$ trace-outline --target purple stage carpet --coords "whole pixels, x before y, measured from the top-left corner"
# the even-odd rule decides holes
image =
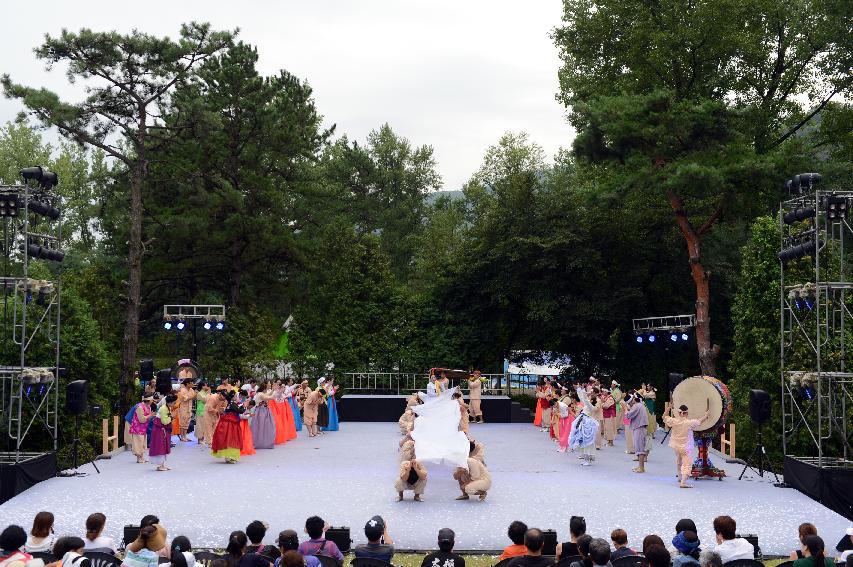
[[[692,491],[677,488],[672,450],[656,443],[644,475],[632,473],[630,456],[625,454],[621,435],[617,447],[599,451],[595,466],[582,468],[574,453],[560,454],[544,432],[525,424],[471,424],[472,435],[486,445],[486,461],[494,481],[486,501],[454,501],[459,491],[449,469],[432,466],[423,503],[395,501],[393,482],[397,472],[398,425],[392,423],[343,423],[340,430],[311,440],[303,430],[297,440],[243,459],[238,465],[228,465],[211,457],[194,442],[179,444],[168,459],[173,471],[157,473],[151,464],[139,465],[128,451],[99,464],[101,475],[89,464],[79,469],[90,474],[82,478],[55,478],[42,483],[0,506],[0,524],[18,523],[29,530],[34,514],[43,509],[55,513],[57,535],[83,535],[86,516],[97,510],[107,515],[106,535],[120,541],[124,524],[137,524],[145,514],[157,514],[171,536],[186,535],[196,547],[224,547],[230,530],[241,529],[256,518],[271,526],[265,542],[273,542],[278,531],[291,528],[303,534],[304,519],[317,513],[333,526],[350,526],[355,543],[364,541],[362,527],[374,513],[386,517],[393,540],[400,549],[434,549],[437,529],[447,526],[457,531],[457,549],[495,550],[507,545],[506,527],[517,518],[532,526],[557,530],[560,541],[566,541],[570,515],[585,516],[590,534],[607,538],[614,527],[626,528],[631,546],[639,546],[644,535],[655,532],[668,541],[678,518],[694,518],[704,547],[713,543],[712,518],[725,513],[737,519],[739,532],[757,534],[765,554],[788,554],[797,544],[797,526],[804,521],[814,522],[829,546],[836,543],[850,522],[795,490],[775,488],[769,479],[735,480],[742,467],[726,466],[730,479],[698,481]],[[717,455],[716,465],[725,465]]]

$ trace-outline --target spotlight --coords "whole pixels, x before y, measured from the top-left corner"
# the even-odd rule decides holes
[[[56,221],[60,215],[59,209],[43,202],[34,200],[29,200],[27,206],[28,206],[28,210],[49,218]]]
[[[826,218],[828,222],[840,221],[846,219],[849,207],[848,199],[846,197],[832,196],[828,196],[826,199]]]
[[[182,319],[180,322],[179,320],[176,326],[179,331],[183,330],[185,327],[185,323]]]
[[[31,180],[37,181],[42,188],[48,189],[53,187],[58,184],[58,175],[55,173],[41,167],[36,166],[21,169],[20,173],[24,180],[28,181]]]
[[[678,336],[676,333],[672,333],[670,336],[670,340],[673,342],[677,342],[678,338]]]
[[[211,322],[209,321],[205,321],[203,325],[203,328],[206,330],[210,330],[212,326]]]
[[[20,204],[17,193],[6,193],[4,194],[0,194],[0,217],[17,217]]]
[[[808,297],[804,299],[804,305],[806,309],[811,310],[813,309],[814,305],[814,299],[809,297]]]
[[[688,341],[689,337],[687,333],[682,333],[681,336],[682,341]]]
[[[39,166],[34,166],[21,169],[20,172],[21,175],[24,180],[40,180],[42,175],[43,169]]]
[[[215,328],[218,330],[223,330],[224,328],[224,323],[221,321],[220,321],[216,323]]]
[[[648,340],[650,343],[654,343],[656,341],[656,337],[654,334],[650,334],[652,335],[649,335]]]
[[[643,342],[643,336],[641,335],[637,335],[635,339],[637,343],[642,344]]]
[[[170,321],[166,321],[163,326],[166,330],[170,330],[172,328],[172,324]]]

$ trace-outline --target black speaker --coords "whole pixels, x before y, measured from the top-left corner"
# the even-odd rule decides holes
[[[684,379],[684,375],[680,373],[671,373],[668,375],[669,391],[672,392]]]
[[[77,380],[69,383],[66,388],[66,413],[75,416],[83,415],[87,412],[88,400],[88,382],[85,380]]]
[[[325,538],[330,541],[334,542],[342,553],[347,553],[350,549],[352,541],[350,534],[350,528],[345,526],[340,527],[330,527],[325,533]]]
[[[749,412],[751,420],[757,424],[762,424],[768,422],[771,416],[770,397],[767,391],[761,390],[751,389],[749,399]]]
[[[145,359],[140,362],[139,373],[139,380],[142,382],[146,382],[151,381],[154,377],[154,363],[152,359]]]
[[[556,531],[552,530],[544,530],[542,531],[544,543],[543,544],[542,555],[547,556],[556,556],[557,535]]]
[[[162,395],[166,395],[172,392],[171,369],[162,369],[157,372],[156,381],[156,391]]]
[[[754,559],[759,560],[763,559],[763,554],[759,545],[758,536],[754,534],[736,534],[735,538],[742,538],[746,540],[753,545],[754,549]],[[761,392],[760,390],[757,392]]]
[[[123,546],[125,547],[131,543],[136,540],[141,530],[140,526],[136,525],[125,525],[123,531]]]

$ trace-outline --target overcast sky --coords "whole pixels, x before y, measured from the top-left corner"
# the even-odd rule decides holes
[[[507,131],[525,131],[552,156],[558,148],[571,144],[572,131],[564,119],[564,110],[555,100],[559,61],[548,32],[560,22],[560,0],[509,1],[505,0],[314,0],[244,1],[150,0],[139,3],[91,0],[37,1],[4,3],[4,30],[0,38],[0,73],[9,73],[17,83],[48,87],[71,99],[79,95],[79,89],[68,85],[61,70],[46,72],[31,50],[42,41],[44,33],[58,34],[62,28],[130,31],[133,27],[151,34],[177,36],[181,22],[208,21],[217,29],[240,28],[240,39],[259,48],[261,73],[272,74],[283,68],[311,83],[318,108],[328,124],[337,123],[337,135],[345,134],[359,141],[385,121],[414,144],[432,144],[445,190],[458,189],[480,165],[485,149]],[[13,119],[21,108],[18,102],[0,99],[0,123]]]

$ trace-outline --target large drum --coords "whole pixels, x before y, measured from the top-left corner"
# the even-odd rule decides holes
[[[694,432],[694,437],[715,437],[720,428],[724,426],[732,410],[733,402],[730,394],[725,384],[715,378],[707,376],[695,376],[684,380],[678,384],[672,394],[672,403],[675,408],[685,404],[688,408],[688,417],[697,419],[708,409],[709,415]]]

